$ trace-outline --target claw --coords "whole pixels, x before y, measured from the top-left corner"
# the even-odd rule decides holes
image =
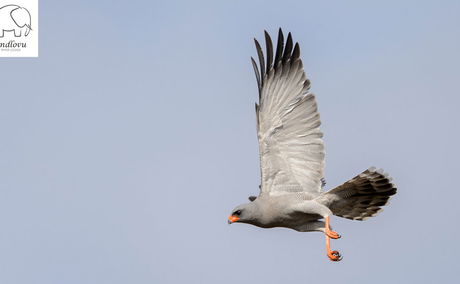
[[[341,238],[341,234],[340,236],[337,232],[329,230],[330,229],[326,229],[325,234],[331,238],[333,239],[337,239]]]
[[[330,228],[329,221],[329,216],[325,217],[325,234],[331,238],[333,239],[337,239],[341,238],[341,234],[340,236],[337,232],[331,230]]]
[[[329,251],[327,255],[328,255],[329,259],[332,261],[338,261],[342,260],[342,256],[341,255],[338,251],[334,250],[335,251]]]

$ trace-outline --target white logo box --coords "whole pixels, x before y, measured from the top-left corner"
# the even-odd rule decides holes
[[[0,57],[38,57],[38,38],[39,34],[38,19],[38,0],[0,0]]]

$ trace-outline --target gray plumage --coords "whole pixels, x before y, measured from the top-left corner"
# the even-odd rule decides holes
[[[374,168],[370,168],[359,175],[319,197],[317,201],[330,208],[334,215],[354,220],[365,220],[376,215],[383,210],[381,207],[387,204],[390,197],[395,194],[397,190],[391,182],[391,178],[381,170],[378,171]]]
[[[278,227],[285,227],[300,231],[321,231],[325,232],[329,230],[320,219],[334,215],[355,220],[362,220],[376,215],[387,202],[390,196],[396,193],[396,189],[386,174],[371,168],[352,179],[328,192],[322,192],[322,188],[325,184],[324,175],[324,146],[315,96],[309,92],[310,82],[304,73],[299,44],[293,44],[292,37],[289,32],[285,43],[283,34],[280,28],[275,53],[269,33],[265,32],[266,50],[266,61],[260,43],[255,40],[259,64],[251,57],[259,92],[259,101],[256,105],[257,132],[260,152],[261,180],[259,197],[251,196],[250,202],[236,207],[229,218],[230,222],[243,222],[265,228]]]

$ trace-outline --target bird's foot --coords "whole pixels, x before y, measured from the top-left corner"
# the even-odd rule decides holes
[[[329,250],[327,253],[328,258],[332,261],[337,261],[335,262],[342,260],[342,258],[341,254],[337,251],[336,250],[332,251]]]
[[[327,236],[333,239],[337,239],[341,238],[341,234],[340,236],[337,232],[331,230],[328,228],[326,228],[325,233]]]
[[[338,239],[342,237],[336,232],[331,230],[330,225],[330,223],[329,216],[326,216],[325,219],[325,231],[324,231],[327,236],[333,239]]]
[[[326,249],[328,258],[332,261],[337,261],[335,262],[342,260],[342,258],[341,254],[337,251],[336,250],[332,251],[330,247],[330,239],[337,239],[341,237],[337,232],[331,230],[330,227],[329,220],[329,216],[326,216],[325,219],[325,231],[324,231],[326,239]]]

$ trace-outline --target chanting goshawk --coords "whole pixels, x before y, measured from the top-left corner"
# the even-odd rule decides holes
[[[322,191],[324,180],[324,146],[315,96],[309,92],[310,82],[306,77],[300,57],[299,43],[293,44],[290,32],[285,43],[283,34],[280,28],[275,53],[269,33],[265,32],[266,50],[265,59],[260,44],[255,40],[259,64],[251,57],[255,73],[259,92],[259,102],[256,106],[257,130],[260,153],[261,181],[259,197],[250,196],[250,202],[236,207],[228,218],[229,223],[247,223],[264,228],[281,227],[290,228],[301,232],[318,231],[325,233],[327,255],[332,262],[341,260],[340,252],[330,250],[330,238],[336,239],[341,237],[336,232],[332,231],[329,224],[331,215],[356,220],[363,220],[376,215],[396,191],[391,179],[383,171],[370,168],[341,185],[327,192]]]

